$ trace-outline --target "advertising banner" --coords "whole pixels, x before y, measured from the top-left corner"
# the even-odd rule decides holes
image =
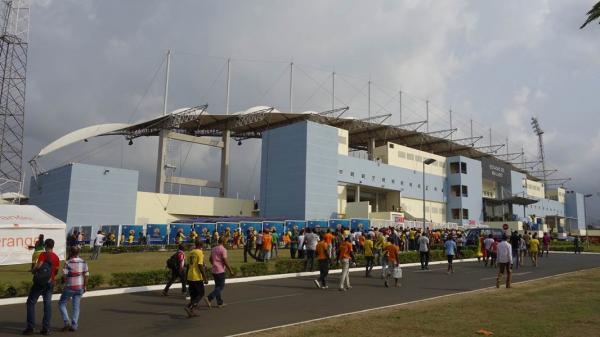
[[[350,228],[350,220],[346,219],[330,219],[328,224],[330,229],[335,230],[341,230],[343,226],[345,228]]]
[[[214,223],[197,223],[193,225],[196,232],[199,236],[202,241],[206,243],[210,243],[212,235],[212,234],[216,229],[216,224]]]
[[[271,229],[274,228],[275,228],[278,234],[281,235],[284,233],[285,226],[285,222],[266,221],[264,222],[263,223],[263,229],[273,230]]]
[[[147,224],[146,227],[146,232],[147,244],[154,245],[162,245],[167,244],[168,237],[167,224]]]
[[[143,233],[143,225],[123,225],[121,235],[121,244],[126,245],[135,245],[140,244],[143,238],[144,238]]]
[[[299,231],[303,229],[307,226],[307,222],[306,221],[298,220],[286,220],[285,223],[286,231],[292,231],[294,227],[297,227]]]
[[[44,234],[45,239],[52,238],[55,242],[54,252],[58,255],[61,260],[65,258],[66,244],[64,228],[60,229],[32,228],[9,228],[0,230],[0,265],[10,265],[15,264],[32,263],[33,251],[28,248],[34,246],[40,234]]]
[[[105,245],[111,246],[115,246],[117,245],[117,241],[119,237],[119,225],[102,225],[101,227],[100,225],[100,229],[105,235]]]
[[[327,229],[328,227],[328,220],[310,220],[307,225],[309,228],[314,229],[318,229],[322,228]]]
[[[370,220],[368,219],[351,219],[351,230],[360,231],[368,231],[370,228]]]
[[[229,236],[230,240],[233,236],[234,231],[239,228],[239,223],[235,222],[218,222],[217,225],[217,230],[219,234],[219,235],[223,235],[226,231],[228,228],[230,234]]]
[[[191,243],[190,236],[193,225],[191,224],[170,224],[169,237],[169,244],[178,244],[178,236],[182,236],[182,243]]]
[[[247,235],[248,230],[252,228],[253,229],[257,232],[262,231],[262,226],[263,226],[262,222],[241,222],[240,225],[242,233],[242,234],[245,238]]]

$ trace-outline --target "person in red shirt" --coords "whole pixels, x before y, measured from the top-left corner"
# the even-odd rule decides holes
[[[40,296],[42,296],[44,305],[44,312],[41,333],[43,335],[50,335],[50,330],[49,329],[51,318],[51,301],[55,280],[60,264],[58,256],[53,252],[54,244],[54,239],[46,239],[44,242],[44,247],[45,251],[41,253],[36,264],[32,270],[34,277],[34,281],[29,293],[26,304],[27,308],[27,326],[23,333],[25,335],[33,335],[35,324],[35,306]],[[35,280],[35,275],[46,263],[50,265],[50,277],[48,281],[41,284]]]
[[[398,259],[399,247],[394,244],[391,237],[387,239],[389,243],[384,249],[384,253],[387,257],[388,265],[389,265],[388,272],[384,276],[384,283],[385,287],[388,287],[388,280],[391,275],[396,267],[398,267]],[[394,277],[395,283],[395,287],[399,287],[399,279]]]

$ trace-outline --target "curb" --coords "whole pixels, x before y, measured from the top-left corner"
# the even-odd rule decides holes
[[[166,284],[155,285],[132,287],[97,290],[86,292],[83,297],[94,297],[133,293],[155,291],[163,290]],[[318,270],[313,272],[308,272],[292,273],[269,275],[247,277],[233,278],[227,279],[227,284],[254,282],[258,281],[282,279],[289,278],[302,277],[320,275]],[[13,298],[0,299],[0,306],[26,303],[28,297],[15,297]],[[477,258],[471,258],[469,259],[463,259],[455,260],[454,263],[460,263],[477,261]],[[411,267],[420,266],[420,263],[409,263],[400,265],[405,268]],[[365,271],[364,267],[349,268],[349,272]],[[433,265],[446,264],[448,261],[433,261],[428,264]],[[341,273],[341,269],[334,269],[329,271],[329,275]],[[56,301],[60,299],[61,294],[52,294],[52,301]],[[171,289],[181,289],[181,283],[171,285]],[[375,266],[372,270],[380,270],[382,266]],[[214,285],[214,281],[210,280],[207,285]]]

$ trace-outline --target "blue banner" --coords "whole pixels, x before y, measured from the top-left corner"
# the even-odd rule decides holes
[[[205,243],[209,243],[211,242],[211,238],[213,234],[216,229],[216,224],[214,223],[195,223],[194,226],[195,230],[199,236],[201,240]]]
[[[260,222],[241,222],[240,225],[242,231],[242,235],[246,238],[248,229],[252,228],[257,232],[263,231],[262,230],[262,226],[264,225]]]
[[[148,224],[146,227],[146,234],[147,244],[154,245],[160,245],[167,244],[168,235],[167,226],[166,224]]]
[[[306,221],[298,220],[286,220],[285,223],[285,230],[288,231],[292,231],[294,227],[298,227],[298,231],[300,231],[306,227],[307,223]]]
[[[370,229],[370,220],[368,219],[351,219],[351,230],[360,231],[365,231]]]
[[[341,230],[342,227],[347,228],[349,229],[351,224],[350,225],[350,220],[346,219],[330,219],[328,224],[330,229],[331,228],[333,231],[340,230]]]
[[[276,232],[278,233],[280,237],[284,234],[285,227],[285,223],[284,222],[272,221],[266,221],[264,222],[263,223],[263,230],[265,229],[272,230],[272,228],[275,228]]]
[[[318,228],[322,228],[327,229],[328,227],[328,220],[310,220],[312,221],[308,221],[308,225],[307,226],[312,229]]]
[[[143,242],[145,239],[143,235],[143,225],[123,225],[121,235],[121,244],[128,245],[137,245]]]
[[[177,244],[180,239],[182,243],[190,243],[191,241],[190,235],[192,231],[193,225],[191,224],[170,224],[169,239],[169,244]]]
[[[226,231],[226,229],[229,229],[230,235],[229,237],[232,238],[233,236],[234,231],[239,228],[239,223],[227,222],[218,222],[217,225],[217,230],[219,234],[219,235],[223,235]]]
[[[119,235],[119,226],[117,225],[101,225],[100,230],[105,234],[106,238],[106,245],[116,245]]]

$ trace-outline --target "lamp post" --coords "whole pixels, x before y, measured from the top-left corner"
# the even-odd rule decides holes
[[[589,247],[589,242],[588,227],[587,218],[588,220],[587,203],[587,198],[591,197],[594,195],[592,194],[585,194],[584,197],[584,217],[586,236],[586,247],[590,248]]]
[[[423,186],[422,184],[423,192],[423,217],[422,230],[425,231],[425,221],[426,211],[425,200],[426,196],[425,179],[425,165],[429,165],[435,162],[437,160],[430,158],[426,159],[424,159],[423,164],[422,175],[423,173]]]

